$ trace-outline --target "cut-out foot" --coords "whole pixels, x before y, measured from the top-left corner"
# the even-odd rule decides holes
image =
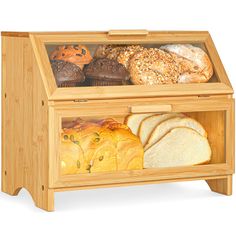
[[[218,179],[214,179],[206,180],[207,183],[212,191],[222,194],[227,195],[232,195],[232,175],[229,175],[223,178]]]

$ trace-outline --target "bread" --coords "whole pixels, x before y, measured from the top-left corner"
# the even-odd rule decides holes
[[[78,119],[75,127],[67,129],[63,129],[60,152],[62,174],[90,173],[121,170],[142,169],[143,167],[143,155],[144,153],[142,145],[138,137],[133,134],[127,126],[112,119],[107,119],[99,121],[82,121],[78,123]]]
[[[144,152],[143,147],[138,137],[126,129],[115,129],[114,132],[117,142],[117,170],[132,170],[143,169],[143,158]]]
[[[58,60],[51,60],[51,65],[54,76],[58,87],[73,87],[81,85],[84,82],[85,78],[84,74],[80,68],[80,67],[75,64],[66,61]]]
[[[162,122],[158,125],[153,130],[145,146],[145,150],[146,150],[151,147],[154,143],[158,142],[162,137],[172,129],[178,127],[186,127],[194,129],[197,132],[204,137],[207,137],[207,134],[205,130],[200,123],[195,120],[191,118],[185,117],[186,118],[177,117],[176,118],[172,118],[164,121]]]
[[[201,48],[188,44],[173,44],[169,45],[165,45],[159,48],[168,52],[174,57],[175,61],[179,64],[181,68],[181,72],[179,77],[178,79],[178,83],[201,83],[206,82],[210,79],[213,74],[213,69],[212,64],[208,56]]]
[[[178,83],[179,73],[180,70],[179,65],[173,58],[170,54],[156,48],[151,48],[149,49],[145,49],[139,52],[134,54],[134,55],[130,60],[130,64],[129,69],[132,83],[136,85],[150,85],[165,84],[169,84]]]
[[[208,142],[207,138],[201,135],[193,129],[182,127],[173,129],[165,135],[162,139],[157,142],[147,150],[145,151],[144,158],[144,168],[155,168],[168,167],[187,166],[201,164],[210,161],[211,155],[211,149]]]
[[[64,136],[68,138],[61,137],[60,151],[61,169],[61,174],[64,175],[71,174],[86,173],[89,171],[87,170],[86,169],[86,164],[84,158],[83,152],[80,146],[70,141],[67,136]]]
[[[82,70],[85,64],[89,64],[92,59],[91,55],[88,49],[85,45],[61,45],[63,46],[58,46],[56,49],[51,52],[50,57],[51,60],[61,60],[73,63],[77,65],[78,65]]]
[[[119,57],[120,52],[126,48],[126,45],[113,45],[107,44],[109,45],[99,45],[94,54],[94,58],[106,58],[110,59],[117,60],[118,55]]]
[[[154,115],[151,113],[147,113],[143,114],[132,114],[126,117],[124,122],[131,130],[133,134],[138,135],[139,128],[141,123],[145,118]]]
[[[143,145],[144,146],[145,146],[154,128],[162,122],[168,119],[175,117],[183,117],[184,115],[180,113],[168,113],[166,114],[159,114],[151,116],[149,116],[142,120],[138,133],[138,135]]]
[[[104,86],[119,85],[123,85],[128,84],[129,80],[129,73],[123,65],[114,60],[106,58],[97,58],[99,59],[94,59],[91,63],[84,68],[84,72],[86,77],[89,81],[91,86]]]
[[[129,69],[130,60],[134,54],[138,52],[143,50],[144,48],[142,46],[138,45],[131,45],[126,47],[122,50],[121,50],[117,58],[117,61],[125,66],[126,69]]]

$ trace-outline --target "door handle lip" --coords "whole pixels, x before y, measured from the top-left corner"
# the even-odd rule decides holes
[[[163,112],[172,112],[172,105],[170,104],[161,104],[157,105],[136,105],[130,106],[130,109],[131,113],[146,113]]]
[[[145,29],[141,29],[139,30],[109,30],[108,33],[109,36],[123,36],[121,35],[126,36],[147,36],[149,32],[149,31]]]

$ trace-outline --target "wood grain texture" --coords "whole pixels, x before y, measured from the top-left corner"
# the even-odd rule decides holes
[[[209,94],[209,95],[218,94],[232,94],[233,92],[232,88],[216,51],[213,43],[208,32],[190,32],[152,31],[139,31],[110,31],[114,33],[110,34],[107,32],[97,32],[59,33],[30,33],[31,40],[44,83],[49,100],[93,99],[124,98],[167,96],[183,96]],[[103,43],[107,44],[111,43],[116,44],[151,44],[184,43],[202,44],[204,48],[207,48],[209,55],[214,63],[216,77],[211,83],[197,84],[180,84],[168,85],[142,86],[138,85],[126,86],[116,86],[68,88],[57,88],[55,82],[45,47],[45,45],[49,45],[76,43],[78,42],[88,44],[99,44]]]
[[[232,175],[235,169],[234,130],[234,108],[233,89],[226,74],[213,42],[208,32],[201,31],[197,32],[155,31],[113,31],[109,32],[25,32],[2,32],[2,191],[12,195],[17,195],[21,188],[26,188],[31,194],[36,206],[49,211],[54,210],[54,192],[81,189],[122,186],[193,180],[201,179],[206,180],[212,191],[230,195],[232,191]],[[61,176],[60,171],[59,145],[62,119],[71,119],[75,117],[80,117],[84,119],[113,117],[122,123],[126,116],[132,113],[153,112],[182,112],[198,120],[207,129],[209,141],[212,147],[212,158],[211,163],[197,166],[138,170]],[[210,83],[200,84],[186,84],[150,86],[135,86],[57,88],[50,65],[46,49],[44,44],[71,43],[129,43],[133,44],[146,43],[158,44],[175,43],[190,43],[201,44],[208,52],[214,67],[215,74],[214,78]]]
[[[107,100],[101,104],[94,101],[77,103],[73,102],[64,104],[52,104],[51,109],[50,133],[50,156],[49,160],[50,170],[50,188],[82,185],[88,185],[111,184],[115,181],[122,183],[129,181],[133,182],[181,178],[217,175],[225,175],[233,172],[229,165],[226,165],[226,157],[225,148],[229,149],[233,149],[228,139],[227,143],[224,138],[227,132],[225,127],[226,117],[232,109],[232,105],[233,99],[227,98],[208,98],[197,98],[193,99],[184,99],[174,100],[169,99],[165,100],[159,99],[155,99],[151,101],[142,100],[137,102],[127,98],[124,103],[120,100],[116,102]],[[204,126],[208,133],[210,144],[212,148],[212,156],[211,165],[203,165],[192,167],[157,169],[147,169],[135,171],[115,172],[109,173],[85,174],[66,176],[60,176],[60,155],[59,151],[61,124],[63,118],[102,119],[112,117],[120,121],[124,120],[124,117],[130,114],[133,107],[145,108],[148,107],[160,107],[166,104],[172,107],[172,112],[183,112],[187,115],[192,117],[199,121]]]
[[[29,191],[36,205],[41,208],[49,211],[53,210],[53,191],[48,188],[48,113],[47,98],[37,64],[33,54],[32,48],[29,39],[24,38],[3,37],[3,46],[5,57],[4,65],[3,90],[3,100],[2,141],[3,159],[2,174],[3,178],[2,183],[2,191],[15,196],[23,187]]]
[[[229,175],[225,177],[220,179],[214,179],[208,180],[206,181],[212,191],[215,192],[226,195],[232,195],[232,175]]]
[[[199,180],[203,180],[203,177],[193,177],[189,178],[180,178],[176,179],[160,180],[145,181],[133,182],[129,182],[112,184],[108,184],[92,185],[82,186],[68,187],[54,188],[54,191],[57,192],[71,191],[78,190],[82,190],[100,188],[107,188],[116,187],[133,186],[138,185],[155,184],[166,183],[175,182],[190,181]],[[225,178],[228,176],[221,175],[219,176],[210,176],[204,177],[204,180],[215,180]]]

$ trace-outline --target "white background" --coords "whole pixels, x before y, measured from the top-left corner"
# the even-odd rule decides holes
[[[80,191],[60,193],[55,193],[55,205],[56,211],[52,213],[45,212],[35,207],[31,198],[26,190],[22,190],[17,197],[12,197],[0,192],[0,235],[103,235],[189,235],[236,235],[236,194],[228,197],[211,192],[204,181],[177,183],[131,187]],[[234,1],[181,0],[173,1],[168,0],[154,1],[147,0],[141,1],[118,0],[114,1],[93,0],[75,1],[68,0],[60,1],[53,1],[47,0],[33,1],[17,0],[19,1],[6,0],[0,2],[0,31],[69,31],[92,30],[127,29],[170,30],[209,30],[212,36],[230,79],[235,89],[236,79],[236,14]],[[236,184],[233,188],[236,192]]]

